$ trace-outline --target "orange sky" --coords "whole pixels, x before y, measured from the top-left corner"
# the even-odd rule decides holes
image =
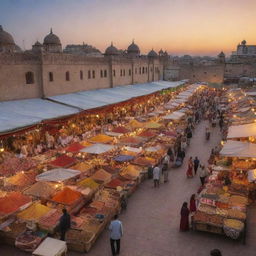
[[[256,44],[256,0],[71,0],[28,0],[24,1],[12,0],[1,0],[0,15],[4,29],[11,33],[18,44],[23,48],[29,49],[36,40],[43,41],[44,36],[49,32],[50,26],[60,38],[63,46],[70,43],[86,43],[91,44],[103,51],[113,41],[115,46],[120,49],[126,49],[133,37],[143,53],[146,53],[153,48],[158,51],[162,48],[171,54],[216,55],[222,50],[227,54],[236,49],[237,43],[246,38],[248,44]]]

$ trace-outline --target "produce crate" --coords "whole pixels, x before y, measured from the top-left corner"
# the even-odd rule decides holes
[[[221,227],[216,226],[205,223],[201,223],[195,222],[193,224],[193,228],[194,230],[208,232],[218,234],[224,234],[223,232],[223,228]]]

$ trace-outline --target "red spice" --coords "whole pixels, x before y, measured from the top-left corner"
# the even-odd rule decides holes
[[[2,198],[0,198],[0,214],[3,215],[12,213],[16,211],[22,206],[30,202],[31,200],[32,199],[28,196],[25,196],[23,195],[19,192],[11,192],[10,194]]]
[[[66,148],[66,151],[74,153],[78,152],[85,147],[80,144],[81,143],[76,142],[71,144]]]
[[[119,126],[115,128],[111,131],[113,132],[118,133],[127,133],[130,131],[128,129],[122,126]]]
[[[64,167],[62,168],[68,167],[74,164],[75,164],[76,160],[75,159],[64,154],[65,155],[62,155],[53,161],[49,163],[51,165],[57,167]]]
[[[105,187],[111,188],[115,188],[119,186],[123,187],[124,186],[124,182],[117,178],[116,178],[112,180],[104,186],[107,186]]]
[[[144,137],[152,137],[156,136],[156,133],[155,133],[151,131],[147,130],[148,131],[144,131],[137,136]]]
[[[62,191],[58,192],[52,199],[53,201],[64,204],[69,205],[73,203],[78,200],[81,196],[81,193],[73,190],[67,187],[65,187]]]

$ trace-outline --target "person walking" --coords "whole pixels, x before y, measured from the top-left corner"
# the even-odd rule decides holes
[[[194,160],[194,174],[196,175],[200,162],[197,156],[196,156]]]
[[[204,165],[200,165],[199,174],[199,175],[201,182],[202,186],[203,186],[205,182],[205,178],[206,178],[208,174],[207,170],[206,170]]]
[[[187,202],[184,202],[181,209],[180,213],[181,217],[180,222],[180,231],[188,231],[189,229],[189,211]]]
[[[123,228],[122,223],[119,219],[118,221],[118,215],[115,215],[114,218],[114,220],[112,220],[109,227],[110,233],[110,241],[112,254],[113,256],[118,255],[119,255],[120,251],[120,242],[121,238],[123,235]]]
[[[65,208],[62,210],[63,214],[60,219],[59,225],[61,236],[60,240],[65,241],[65,235],[68,230],[71,226],[71,223],[70,216]]]
[[[167,155],[166,155],[163,160],[162,162],[163,166],[162,167],[162,171],[164,178],[164,182],[167,182],[168,180],[168,173],[170,161],[170,157]]]
[[[192,178],[193,176],[193,162],[192,157],[190,157],[188,163],[188,168],[186,173],[187,177],[188,178]]]
[[[155,189],[157,186],[159,189],[160,177],[161,172],[160,167],[159,167],[156,165],[153,170],[153,175],[154,185]]]

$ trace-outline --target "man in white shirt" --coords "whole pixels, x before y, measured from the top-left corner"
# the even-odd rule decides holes
[[[160,184],[159,180],[160,182],[160,168],[157,166],[155,166],[153,170],[153,177],[154,183],[154,187],[159,187],[159,182]]]
[[[123,230],[122,223],[119,219],[118,221],[118,215],[116,215],[115,214],[113,222],[112,220],[109,227],[110,233],[110,239],[112,254],[113,256],[118,255],[119,255],[120,251],[120,240],[123,235]]]

